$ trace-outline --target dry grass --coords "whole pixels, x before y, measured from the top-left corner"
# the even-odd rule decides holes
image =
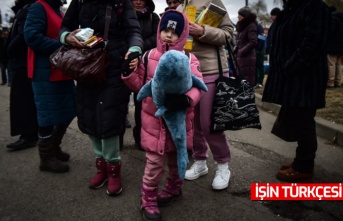
[[[341,87],[337,88],[327,89],[326,94],[326,107],[317,111],[317,116],[334,123],[338,124],[343,125],[343,87]],[[258,88],[257,90],[256,88],[256,93],[261,94],[263,93],[263,88]]]

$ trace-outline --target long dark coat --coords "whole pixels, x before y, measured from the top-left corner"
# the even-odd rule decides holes
[[[148,6],[148,11],[144,13],[138,12],[137,10],[136,12],[140,26],[142,30],[143,46],[143,53],[148,50],[152,49],[156,47],[156,38],[158,26],[160,20],[159,16],[155,13],[154,14],[155,7],[155,3],[151,0],[147,0],[146,3],[147,8]]]
[[[299,0],[294,2],[295,6],[291,9],[284,9],[278,16],[275,22],[275,32],[273,33],[272,46],[270,56],[270,69],[264,91],[262,101],[293,107],[308,108],[316,109],[325,107],[325,97],[326,85],[328,77],[328,71],[326,55],[326,49],[330,24],[331,16],[327,6],[320,0]]]
[[[255,85],[256,65],[256,47],[258,42],[257,38],[257,34],[256,15],[252,13],[237,23],[237,42],[236,47],[234,51],[240,71],[240,72],[251,85]]]
[[[53,16],[53,13],[47,13],[44,7],[41,3],[37,2],[30,6],[24,28],[24,33],[25,41],[29,47],[33,50],[35,55],[34,64],[34,72],[32,80],[32,85],[37,113],[38,123],[39,127],[47,127],[70,123],[74,118],[76,114],[75,107],[75,85],[73,80],[50,81],[51,71],[50,55],[62,45],[58,40],[46,35],[48,26],[58,30],[58,24],[48,23],[47,16]],[[54,13],[62,19],[62,15],[60,11],[61,2],[54,0],[44,0],[52,9]]]
[[[77,108],[78,126],[83,133],[103,139],[122,134],[125,130],[125,119],[127,111],[130,91],[121,78],[121,67],[125,55],[130,47],[135,46],[143,48],[143,44],[141,35],[141,31],[136,14],[131,4],[130,0],[125,0],[121,17],[118,17],[115,7],[112,8],[112,14],[108,36],[109,40],[106,49],[110,58],[110,64],[107,69],[106,80],[104,84],[98,87],[84,83],[77,83]],[[94,34],[102,37],[104,32],[106,4],[107,0],[100,0],[96,1],[90,0],[84,0],[81,5],[78,4],[79,0],[72,0],[63,20],[60,35],[66,31],[70,32],[79,28],[79,24],[83,28],[88,27],[94,29]]]
[[[10,116],[11,136],[14,136],[28,134],[36,134],[38,130],[36,107],[34,101],[31,80],[27,76],[27,46],[24,37],[23,32],[27,14],[30,4],[20,6],[21,10],[17,13],[14,19],[14,23],[12,27],[7,48],[9,63],[9,67],[11,68],[12,78],[10,96]],[[34,2],[34,0],[25,2],[27,3]]]

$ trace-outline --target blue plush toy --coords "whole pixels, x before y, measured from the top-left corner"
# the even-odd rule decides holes
[[[153,78],[152,80],[142,87],[137,96],[137,100],[139,101],[151,95],[157,109],[155,116],[159,117],[162,116],[170,132],[177,151],[177,155],[178,171],[180,179],[184,179],[186,169],[188,161],[186,134],[186,125],[185,121],[186,115],[186,108],[181,110],[173,111],[169,111],[165,105],[165,100],[166,94],[174,94],[179,95],[184,94],[193,87],[199,88],[204,91],[208,90],[204,83],[191,73],[189,61],[188,57],[182,52],[174,50],[170,50],[161,56]]]

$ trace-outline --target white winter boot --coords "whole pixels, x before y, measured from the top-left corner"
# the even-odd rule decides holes
[[[212,188],[215,190],[221,190],[227,188],[229,183],[230,175],[230,171],[228,167],[228,162],[222,164],[218,163],[215,177],[212,184]]]
[[[200,177],[201,176],[206,175],[208,172],[208,168],[206,164],[206,160],[195,160],[194,164],[192,165],[190,169],[186,171],[185,178],[187,180],[194,180]]]

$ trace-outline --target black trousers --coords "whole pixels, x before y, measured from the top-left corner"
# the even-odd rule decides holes
[[[290,129],[294,131],[297,141],[298,145],[296,149],[296,155],[293,162],[293,168],[300,172],[309,173],[313,172],[314,168],[314,160],[315,160],[318,143],[317,142],[316,127],[316,123],[314,118],[316,114],[316,109],[301,108],[295,107],[286,107],[282,106],[281,108],[286,116],[284,117],[289,120],[290,125]]]

